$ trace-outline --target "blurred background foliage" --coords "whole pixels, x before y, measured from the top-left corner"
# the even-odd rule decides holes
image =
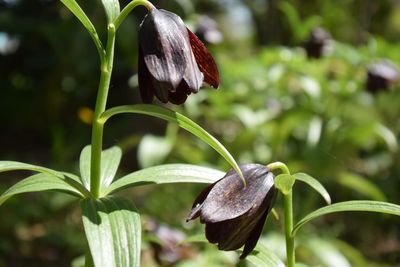
[[[384,58],[400,65],[400,0],[338,0],[334,1],[266,0],[160,0],[153,2],[159,7],[173,11],[180,15],[193,30],[200,29],[205,14],[216,21],[219,32],[213,34],[209,46],[218,63],[222,81],[220,90],[204,89],[192,96],[183,107],[172,107],[193,119],[218,138],[240,163],[284,161],[295,171],[306,172],[319,179],[328,189],[334,202],[356,199],[372,199],[400,203],[400,157],[398,147],[400,135],[400,90],[396,79],[390,80],[390,86],[367,90],[367,69]],[[0,134],[0,159],[22,161],[78,172],[77,160],[81,149],[90,142],[90,123],[98,83],[99,65],[95,48],[88,35],[71,13],[57,0],[0,0],[0,117],[2,124]],[[86,247],[77,203],[65,196],[47,193],[15,197],[1,207],[0,236],[0,266],[80,266],[80,256]],[[145,233],[142,266],[246,266],[235,253],[218,252],[214,246],[200,243],[175,246],[176,242],[203,231],[203,225],[184,222],[193,200],[203,185],[165,185],[137,188],[124,194],[135,202],[141,211]],[[335,267],[360,266],[400,266],[400,222],[395,217],[349,213],[327,216],[306,227],[299,235],[297,252],[299,260],[313,266]],[[124,151],[121,174],[155,164],[181,162],[211,166],[225,171],[229,166],[208,146],[176,127],[150,117],[125,115],[111,120],[105,132],[105,148],[118,144]],[[108,106],[140,103],[137,85],[137,29],[145,13],[144,7],[132,13],[120,28],[116,49],[116,57]],[[304,47],[314,27],[322,27],[330,33],[329,53],[320,58],[308,58]],[[324,204],[318,195],[301,185],[295,185],[295,217],[299,218]],[[261,243],[284,258],[282,221],[270,216]],[[79,1],[104,39],[105,17],[99,1]],[[20,172],[0,175],[0,193],[19,180]],[[282,214],[279,198],[276,210]],[[121,0],[121,7],[129,1]]]

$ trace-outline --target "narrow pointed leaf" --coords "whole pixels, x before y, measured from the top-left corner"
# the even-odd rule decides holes
[[[114,178],[116,173],[122,156],[122,150],[118,147],[114,146],[101,152],[102,157],[101,162],[100,186],[102,187],[100,189],[102,193],[110,185]],[[82,183],[84,184],[87,189],[90,189],[90,175],[91,153],[91,146],[87,146],[81,151],[80,162],[80,170],[82,179]]]
[[[47,168],[35,165],[20,162],[12,161],[0,161],[0,172],[13,171],[24,170],[37,172],[45,174],[49,176],[53,176],[64,182],[68,184],[76,190],[80,192],[80,195],[89,196],[90,192],[80,183],[79,178],[75,175],[69,173],[61,172]]]
[[[246,258],[246,260],[258,267],[285,267],[285,265],[279,258],[279,257],[269,250],[264,246],[262,244],[258,244],[255,250],[249,254]]]
[[[63,173],[47,168],[35,165],[20,162],[12,161],[0,161],[0,172],[12,171],[23,170],[33,171],[43,173],[51,174],[55,176],[63,178],[62,177],[64,176]]]
[[[342,185],[350,189],[360,193],[367,197],[367,198],[378,201],[386,201],[386,197],[384,193],[372,182],[361,176],[354,173],[346,172],[344,172],[339,175],[339,179],[338,182]]]
[[[81,152],[79,161],[81,180],[82,178],[82,184],[86,187],[84,188],[90,189],[90,175],[91,155],[91,146],[86,146]]]
[[[320,194],[324,199],[328,205],[331,204],[331,198],[328,192],[327,191],[320,182],[316,179],[307,174],[303,173],[295,173],[297,174],[293,174],[293,176],[295,179],[305,183],[308,185]]]
[[[141,231],[140,215],[129,201],[122,198],[114,197],[108,198],[96,199],[86,199],[81,202],[83,224],[95,267],[140,267],[140,253]]]
[[[175,183],[180,183],[184,182],[189,183],[212,183],[223,177],[225,173],[214,169],[186,164],[165,164],[140,170],[127,175],[117,180],[111,184],[107,191],[107,194],[113,193],[119,191],[128,187],[132,187],[141,185],[152,184]]]
[[[89,18],[87,17],[85,13],[78,4],[75,0],[61,0],[61,1],[78,19],[83,25],[89,33],[91,36],[95,44],[99,54],[100,58],[103,58],[104,50],[101,42],[99,38],[96,30]]]
[[[119,0],[101,0],[102,3],[106,13],[108,21],[108,23],[112,23],[118,16],[120,13],[120,9]]]
[[[385,202],[375,201],[357,200],[359,201],[349,201],[336,203],[319,209],[315,211],[310,213],[298,222],[293,229],[293,235],[295,235],[299,228],[309,221],[324,215],[332,213],[351,211],[356,211],[375,212],[379,213],[390,214],[400,216],[400,205]]]
[[[59,177],[55,176],[51,174],[39,173],[41,174],[36,174],[26,178],[17,183],[11,187],[0,196],[0,205],[1,205],[12,196],[23,193],[44,191],[49,190],[61,190],[76,196],[83,197],[82,193],[72,186],[65,180]]]
[[[126,113],[132,113],[143,114],[152,116],[160,118],[170,122],[175,122],[182,128],[188,131],[208,144],[216,151],[237,171],[241,178],[243,182],[245,181],[243,176],[238,165],[235,160],[226,148],[215,138],[205,130],[197,124],[188,118],[179,113],[159,106],[142,104],[132,105],[120,106],[112,108],[104,112],[99,119],[99,122],[105,123],[109,118],[117,114]]]

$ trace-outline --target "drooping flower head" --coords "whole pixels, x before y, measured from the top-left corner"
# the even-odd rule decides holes
[[[243,253],[240,258],[243,259],[253,250],[260,236],[267,217],[275,201],[277,191],[274,186],[274,176],[267,167],[257,164],[247,164],[239,166],[247,183],[246,187],[234,169],[229,170],[223,178],[208,187],[202,191],[194,202],[192,210],[188,216],[187,221],[200,217],[200,222],[206,224],[206,238],[212,243],[217,243],[220,250],[234,250],[238,249],[244,245]]]
[[[185,25],[180,17],[173,13],[163,10],[154,8],[149,11],[140,26],[139,35],[139,61],[138,66],[139,86],[142,100],[146,103],[151,103],[155,95],[163,103],[170,102],[176,104],[183,104],[190,93],[197,93],[204,82],[215,88],[219,87],[219,76],[217,67],[212,57],[204,45]]]

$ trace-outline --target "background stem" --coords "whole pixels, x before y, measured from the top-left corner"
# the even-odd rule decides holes
[[[108,24],[108,37],[107,42],[105,59],[101,65],[101,73],[97,97],[93,120],[92,126],[91,153],[90,190],[95,198],[99,197],[100,185],[101,161],[101,157],[103,137],[103,124],[98,121],[101,114],[105,111],[113,65],[114,54],[115,34],[115,26],[112,24]]]

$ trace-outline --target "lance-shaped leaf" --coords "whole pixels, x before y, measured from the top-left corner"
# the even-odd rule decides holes
[[[179,113],[159,106],[142,104],[143,105],[132,105],[120,106],[112,108],[106,111],[100,116],[99,121],[100,123],[104,123],[111,117],[118,114],[125,113],[133,113],[149,115],[155,117],[156,117],[172,122],[176,123],[182,128],[188,131],[197,137],[205,142],[209,145],[223,157],[235,170],[239,175],[244,184],[245,180],[238,165],[231,154],[229,152],[220,142],[205,130],[197,124],[188,118]]]
[[[108,23],[112,23],[118,16],[120,13],[120,7],[119,0],[101,0],[102,3],[106,13],[108,21]]]
[[[258,244],[255,249],[255,250],[250,253],[246,258],[246,260],[258,267],[285,267],[285,265],[279,258],[279,257],[269,250],[264,246],[262,244]]]
[[[109,185],[110,185],[114,178],[116,173],[122,156],[122,152],[120,148],[115,146],[105,150],[101,152],[101,158],[100,191],[104,192]],[[80,170],[82,179],[82,183],[84,184],[87,189],[90,189],[90,173],[91,151],[91,146],[87,146],[81,151],[80,162]]]
[[[308,185],[320,194],[324,199],[327,203],[328,205],[331,204],[331,198],[328,192],[327,191],[319,181],[307,174],[303,173],[297,173],[292,175],[295,179],[305,183]]]
[[[66,184],[71,188],[65,191],[78,192],[78,195],[85,196],[90,196],[90,192],[80,183],[79,178],[75,175],[68,173],[62,172],[47,168],[35,165],[20,162],[12,161],[0,161],[0,172],[12,171],[16,171],[21,170],[39,172],[45,175],[35,178],[35,181],[41,181],[43,178],[43,188],[50,188],[48,189],[39,190],[32,186],[32,191],[25,191],[26,192],[31,192],[47,190],[51,189],[50,184],[54,182],[56,184]],[[31,187],[26,185],[24,180],[11,187],[19,191],[18,187],[21,186],[27,190]],[[60,189],[55,185],[55,189]],[[41,188],[39,184],[37,188]],[[31,177],[27,180],[29,182]],[[48,180],[52,178],[52,181]],[[7,192],[9,192],[10,188]]]
[[[87,17],[85,13],[78,4],[75,0],[61,0],[62,3],[76,16],[90,34],[95,44],[101,59],[104,57],[104,50],[101,42],[99,38],[96,30],[89,18]]]
[[[22,180],[11,187],[0,196],[0,205],[2,204],[11,197],[18,194],[32,192],[36,192],[50,190],[59,190],[79,197],[83,197],[82,193],[78,190],[69,184],[66,180],[51,174],[41,173],[40,174],[36,174]]]
[[[329,206],[324,207],[314,211],[310,213],[298,222],[294,227],[292,232],[294,236],[299,229],[299,228],[309,221],[319,217],[327,214],[340,212],[351,211],[356,211],[375,212],[400,216],[400,205],[398,205],[386,202],[358,200],[359,201],[349,201],[336,203]]]
[[[224,176],[224,172],[209,168],[186,164],[168,164],[164,165],[161,165],[140,170],[127,175],[113,182],[107,190],[106,194],[114,193],[123,189],[130,187],[149,184],[178,183],[186,182],[187,183],[213,183]]]
[[[85,232],[95,267],[140,267],[140,261],[141,229],[140,216],[130,201],[117,197],[109,197],[111,198],[91,199],[86,199],[81,202],[82,216]]]

